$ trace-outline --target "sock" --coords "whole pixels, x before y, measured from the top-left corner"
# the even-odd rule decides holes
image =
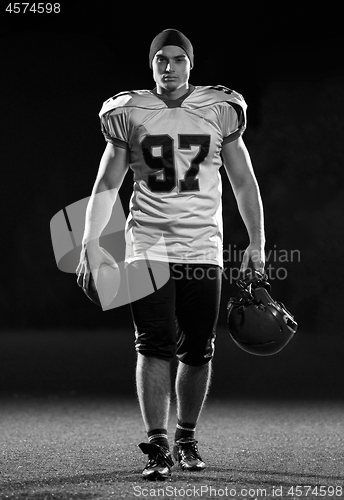
[[[156,444],[161,446],[167,449],[169,449],[169,445],[167,437],[167,429],[153,429],[153,430],[147,432],[149,442],[153,444]]]
[[[195,424],[184,422],[178,419],[178,422],[176,428],[175,437],[175,441],[176,441],[183,438],[194,438],[194,436],[196,428],[196,424]]]

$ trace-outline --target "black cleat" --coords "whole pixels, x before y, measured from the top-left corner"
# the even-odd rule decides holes
[[[143,453],[148,455],[148,460],[146,465],[142,473],[143,478],[154,481],[157,480],[164,480],[171,475],[171,468],[174,464],[171,454],[168,449],[153,443],[140,443],[139,446]]]
[[[205,464],[199,454],[196,440],[191,438],[182,438],[175,442],[173,451],[173,455],[175,459],[179,464],[182,469],[186,471],[199,471],[205,469]]]

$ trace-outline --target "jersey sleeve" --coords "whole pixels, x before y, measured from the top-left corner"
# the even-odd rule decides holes
[[[233,92],[233,96],[229,96],[232,97],[222,103],[221,116],[221,124],[223,136],[223,144],[234,141],[240,137],[244,132],[246,128],[246,113],[247,105],[241,95]]]
[[[124,149],[128,149],[129,145],[128,109],[124,106],[128,101],[130,97],[129,93],[121,93],[106,101],[105,101],[99,114],[102,132],[106,141]]]

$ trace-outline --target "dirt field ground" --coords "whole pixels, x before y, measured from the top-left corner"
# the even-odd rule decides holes
[[[22,397],[1,400],[1,431],[0,440],[1,460],[0,499],[30,499],[47,500],[141,498],[254,498],[340,498],[344,496],[343,405],[336,403],[325,403],[230,401],[209,399],[198,427],[198,439],[203,458],[208,466],[203,472],[186,474],[175,466],[169,482],[149,483],[142,480],[140,474],[146,460],[136,445],[146,439],[135,399],[68,397],[49,396],[43,397]],[[176,421],[172,410],[170,431],[171,437]]]
[[[188,475],[174,467],[170,482],[146,484],[140,477],[146,458],[136,445],[146,438],[137,404],[134,385],[135,354],[132,345],[132,333],[123,331],[55,332],[31,331],[0,333],[0,499],[72,500],[133,498],[198,498],[209,499],[220,498],[243,499],[259,498],[310,499],[334,499],[344,497],[344,416],[342,355],[344,344],[340,336],[330,339],[300,333],[281,354],[264,359],[247,355],[235,347],[224,330],[219,330],[211,393],[198,426],[197,435],[202,456],[208,465],[205,471]],[[172,441],[176,417],[172,406],[169,433]]]

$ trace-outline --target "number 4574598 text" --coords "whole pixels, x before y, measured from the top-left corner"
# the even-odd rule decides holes
[[[24,13],[60,13],[61,11],[60,3],[42,3],[44,2],[34,3],[17,2],[13,3],[9,3],[4,11],[11,13],[19,14]]]

